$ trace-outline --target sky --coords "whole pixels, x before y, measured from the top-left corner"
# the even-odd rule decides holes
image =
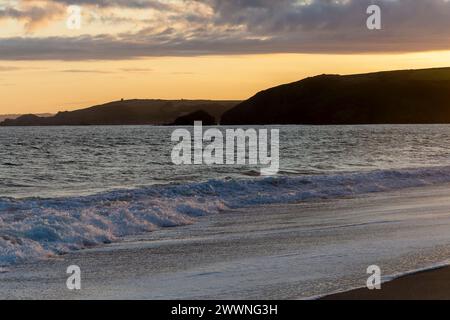
[[[239,100],[248,98],[259,91],[280,84],[323,73],[346,74],[386,70],[437,67],[450,67],[450,0],[444,0],[4,0],[0,1],[0,114],[56,112],[76,109],[119,99],[147,98],[176,99],[220,99]],[[376,4],[381,10],[381,30],[367,29],[367,7]],[[77,10],[81,10],[79,19],[75,19]]]

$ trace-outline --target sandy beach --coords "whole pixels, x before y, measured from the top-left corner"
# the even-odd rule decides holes
[[[345,292],[332,295],[322,298],[322,300],[450,300],[450,267],[443,267],[432,270],[419,272],[414,274],[408,275],[383,284],[381,290],[369,290],[365,288]]]
[[[0,274],[0,299],[304,299],[365,286],[367,265],[378,264],[383,271],[383,276],[392,276],[442,263],[450,253],[450,236],[447,231],[450,224],[450,186],[442,185],[430,187],[369,194],[355,197],[307,202],[298,204],[257,207],[225,212],[200,218],[194,225],[165,229],[138,236],[125,238],[121,242],[101,247],[78,251],[42,261],[17,265]],[[369,293],[371,297],[394,298],[413,297],[446,297],[448,290],[444,283],[450,272],[445,269],[400,279],[385,285],[380,293]],[[79,292],[66,289],[66,270],[69,265],[79,265],[82,273],[82,288]],[[363,289],[332,298],[364,298],[370,296]],[[433,284],[441,285],[440,278],[444,280],[439,290],[434,291]],[[410,280],[415,278],[421,279],[418,283]],[[400,285],[403,290],[394,289]],[[406,293],[411,288],[414,293]]]
[[[450,0],[332,0],[235,1],[215,0],[9,0],[0,2],[0,300],[142,300],[153,317],[158,306],[166,317],[171,304],[178,306],[169,314],[176,317],[213,315],[213,310],[186,304],[228,300],[239,309],[216,311],[215,315],[283,316],[285,300],[296,314],[304,310],[291,301],[314,305],[323,300],[359,300],[450,299]],[[281,312],[266,312],[265,300]],[[382,289],[369,291],[370,283]]]

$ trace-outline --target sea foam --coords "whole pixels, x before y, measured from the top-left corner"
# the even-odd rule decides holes
[[[332,198],[411,187],[415,187],[450,182],[450,167],[424,168],[347,173],[340,173],[325,175],[310,175],[263,177],[244,179],[234,179],[214,180],[196,183],[160,185],[130,190],[117,190],[89,196],[45,199],[41,198],[28,198],[22,199],[0,198],[0,266],[4,267],[25,261],[43,258],[116,241],[125,236],[150,232],[161,228],[179,226],[194,223],[198,217],[230,209],[269,204],[292,203],[309,200]]]

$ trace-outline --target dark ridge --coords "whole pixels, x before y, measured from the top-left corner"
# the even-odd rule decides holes
[[[0,115],[0,122],[5,120],[6,119],[16,119],[23,115],[20,114],[2,114],[4,115]],[[53,115],[49,113],[43,113],[41,114],[36,114],[37,116],[42,117],[49,117]]]
[[[177,126],[193,126],[195,121],[202,121],[202,125],[206,126],[210,126],[217,125],[217,122],[215,118],[208,113],[202,110],[200,110],[178,118],[170,125]]]
[[[332,125],[369,124],[421,124],[450,123],[450,68],[394,71],[343,76],[337,75],[322,75],[283,85],[260,92],[248,100],[241,103],[223,115],[221,121],[222,125],[254,125],[277,124]]]
[[[206,111],[217,119],[226,111],[237,105],[239,101],[220,101],[198,100],[122,100],[88,108],[69,112],[60,112],[51,117],[41,117],[33,115],[25,115],[15,119],[8,119],[0,123],[0,126],[56,126],[65,125],[69,126],[78,125],[161,125],[172,123],[178,118],[183,115],[202,110]]]

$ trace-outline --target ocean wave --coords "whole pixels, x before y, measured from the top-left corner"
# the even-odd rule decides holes
[[[8,162],[5,162],[0,165],[7,166],[22,166],[21,164]]]
[[[212,180],[206,182],[152,186],[131,190],[117,190],[89,196],[45,199],[41,198],[16,199],[12,198],[0,198],[0,266],[7,266],[33,259],[39,259],[116,241],[125,236],[154,231],[161,228],[179,226],[194,223],[199,216],[217,213],[227,209],[269,204],[292,203],[308,200],[331,198],[450,182],[450,167],[423,168],[394,170],[383,170],[364,172],[321,175],[280,176],[272,177],[255,177],[240,180],[236,179]]]

